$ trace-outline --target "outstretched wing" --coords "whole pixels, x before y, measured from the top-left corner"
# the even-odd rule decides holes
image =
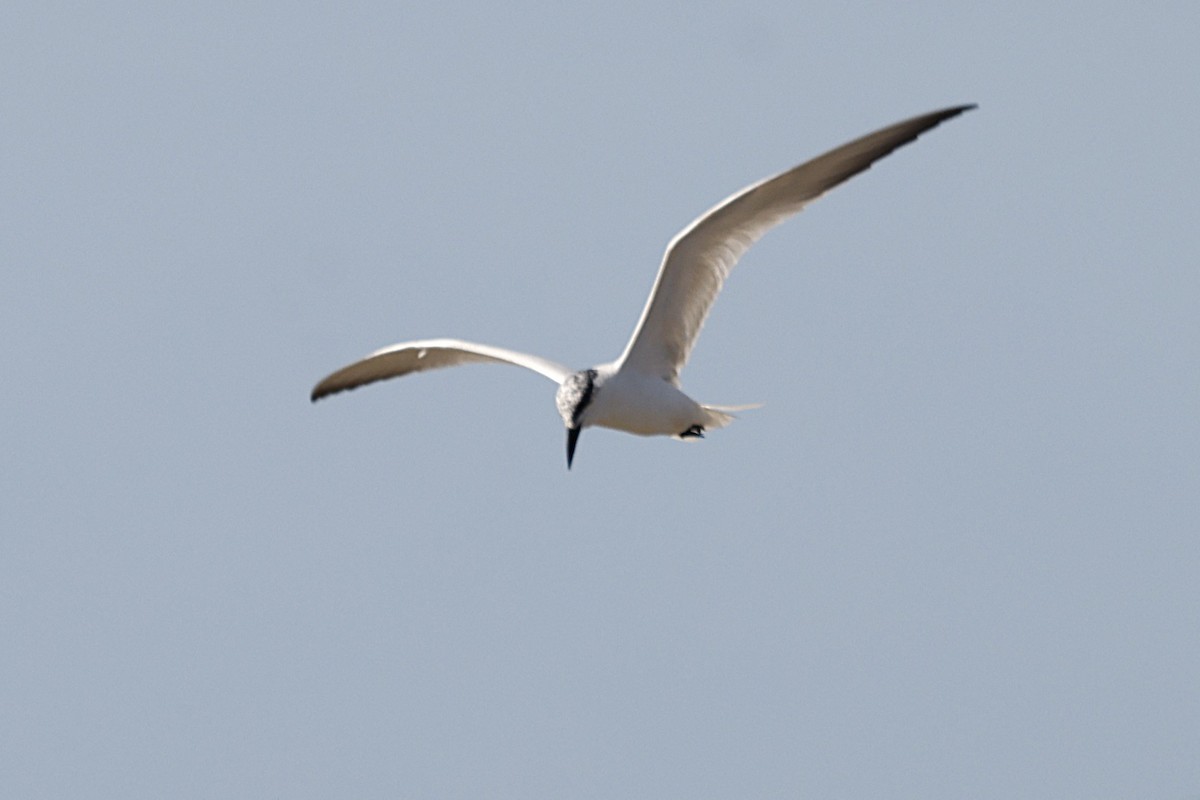
[[[318,383],[311,392],[311,400],[315,402],[322,397],[377,381],[422,371],[471,363],[491,362],[512,364],[530,369],[560,384],[572,372],[559,364],[536,356],[492,346],[451,339],[430,339],[396,344],[379,350],[333,373]]]
[[[771,228],[803,209],[807,204],[936,125],[976,106],[964,105],[924,114],[866,135],[792,169],[741,190],[691,223],[670,242],[643,314],[621,359],[622,366],[658,376],[676,384],[705,320],[726,278],[745,251]]]

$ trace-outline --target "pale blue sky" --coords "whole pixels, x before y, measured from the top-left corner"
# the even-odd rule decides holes
[[[672,4],[81,4],[13,3],[0,34],[0,355],[6,380],[0,460],[0,795],[7,797],[433,798],[1188,798],[1200,796],[1200,159],[1200,12],[1195,4],[726,3]],[[568,474],[552,386],[532,373],[485,366],[400,380],[309,405],[315,380],[374,348],[404,339],[452,335],[526,350],[581,368],[617,356],[635,322],[667,239],[729,192],[889,122],[962,101],[980,103],[769,234],[732,275],[683,378],[702,402],[766,404],[692,445],[589,429]]]

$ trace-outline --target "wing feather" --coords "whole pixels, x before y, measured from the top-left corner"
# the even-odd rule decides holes
[[[571,372],[566,367],[540,357],[492,346],[451,339],[432,339],[396,344],[379,350],[331,374],[318,383],[311,392],[311,400],[315,402],[322,397],[377,381],[423,371],[471,363],[505,363],[527,368],[560,384]]]
[[[921,115],[868,134],[778,175],[749,186],[721,202],[683,230],[669,243],[649,300],[619,363],[678,385],[679,376],[722,285],[742,255],[771,228],[803,209],[807,204],[940,123],[976,106],[963,105]]]

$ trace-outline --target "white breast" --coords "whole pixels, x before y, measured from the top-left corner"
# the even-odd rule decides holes
[[[676,436],[694,425],[704,425],[709,417],[701,406],[681,391],[660,378],[629,371],[622,371],[614,374],[598,387],[584,421],[585,425],[605,427],[645,436],[660,435]]]

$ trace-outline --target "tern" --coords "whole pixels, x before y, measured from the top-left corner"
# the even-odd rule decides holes
[[[567,431],[567,465],[570,470],[580,432],[587,427],[604,427],[643,436],[665,435],[680,439],[703,437],[706,431],[724,427],[734,419],[731,412],[754,406],[726,407],[699,404],[681,390],[680,375],[720,289],[742,255],[770,229],[803,209],[807,204],[940,123],[976,107],[970,103],[917,116],[870,133],[793,168],[742,189],[697,218],[669,242],[646,305],[626,347],[615,361],[576,371],[541,357],[494,346],[453,339],[432,339],[404,342],[383,348],[325,377],[311,391],[311,401],[377,381],[422,371],[471,363],[502,363],[522,366],[557,383],[556,405]]]

